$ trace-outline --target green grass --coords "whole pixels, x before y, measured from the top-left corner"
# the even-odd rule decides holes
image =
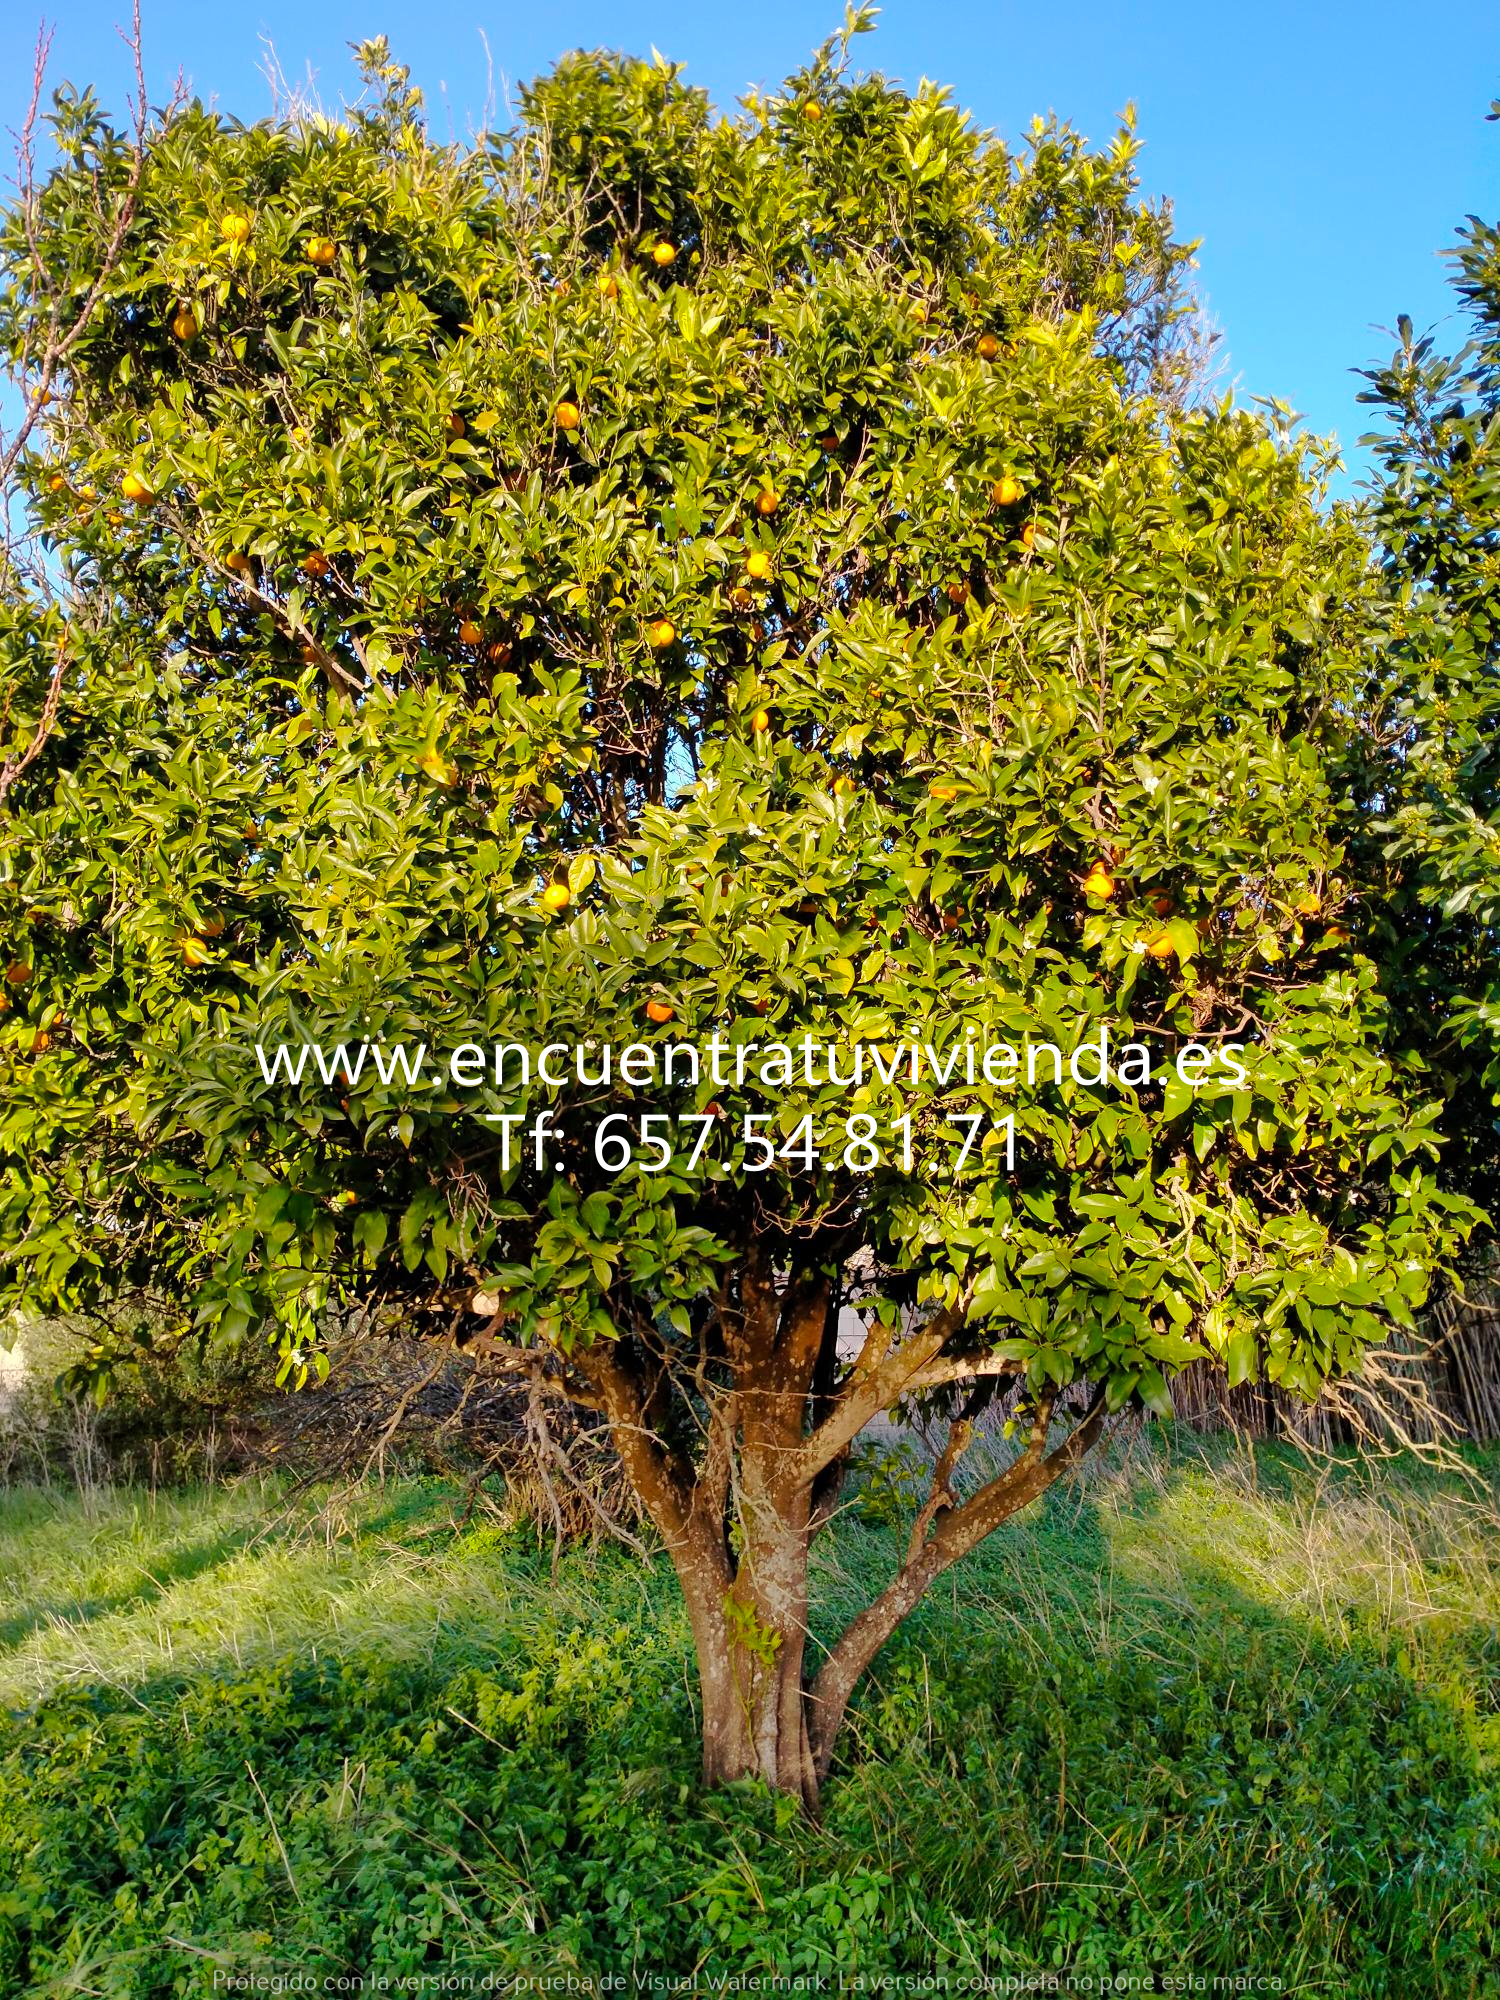
[[[1164,1975],[1263,1981],[1257,1990],[1310,1995],[1500,1995],[1500,1523],[1493,1455],[1473,1482],[1411,1466],[1313,1471],[1285,1455],[1178,1447],[1104,1470],[1003,1534],[949,1579],[884,1654],[859,1703],[817,1827],[754,1788],[699,1792],[686,1629],[669,1573],[616,1550],[551,1559],[522,1533],[459,1519],[453,1491],[419,1482],[282,1504],[271,1487],[78,1501],[51,1494],[0,1494],[0,1993],[133,1996],[210,1993],[215,1972],[311,1973],[319,1979],[450,1977],[577,1974],[674,1977],[835,1972],[1012,1977],[1049,1967],[1161,1992]],[[825,1635],[897,1557],[898,1533],[849,1518],[830,1544],[818,1580]]]

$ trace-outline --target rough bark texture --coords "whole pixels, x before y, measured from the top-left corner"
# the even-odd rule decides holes
[[[872,1418],[914,1390],[982,1382],[1003,1372],[983,1358],[945,1353],[963,1328],[962,1310],[944,1311],[901,1335],[873,1328],[856,1360],[841,1369],[836,1362],[838,1290],[825,1274],[795,1275],[777,1284],[765,1254],[754,1250],[718,1306],[711,1354],[707,1338],[685,1384],[680,1355],[669,1358],[641,1329],[575,1359],[590,1396],[604,1412],[629,1479],[664,1541],[682,1589],[693,1636],[702,1702],[703,1778],[712,1785],[752,1776],[816,1809],[850,1697],[880,1648],[942,1572],[1079,1461],[1100,1433],[1105,1410],[1098,1396],[1060,1444],[1048,1450],[1052,1402],[1035,1407],[1025,1445],[1004,1471],[962,1498],[953,1482],[973,1429],[962,1416],[954,1421],[897,1573],[819,1661],[809,1662],[809,1560],[812,1542],[829,1517],[850,1444]]]

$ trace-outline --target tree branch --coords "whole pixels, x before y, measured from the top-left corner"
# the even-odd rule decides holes
[[[863,1353],[843,1387],[835,1395],[831,1414],[808,1436],[794,1468],[797,1477],[811,1479],[845,1449],[880,1412],[894,1404],[964,1323],[967,1297],[956,1308],[942,1308],[924,1328],[908,1337],[865,1370]]]
[[[1081,1459],[1098,1439],[1106,1414],[1105,1392],[1101,1385],[1080,1423],[1057,1450],[1044,1454],[1052,1399],[1040,1405],[1024,1452],[1012,1465],[958,1507],[942,1505],[954,1465],[969,1439],[953,1436],[934,1474],[933,1490],[913,1532],[906,1559],[896,1577],[851,1623],[829,1654],[810,1688],[810,1731],[819,1782],[827,1776],[834,1745],[852,1690],[880,1648],[919,1601],[934,1579],[1013,1513],[1037,1497]],[[967,1429],[955,1424],[954,1434]]]

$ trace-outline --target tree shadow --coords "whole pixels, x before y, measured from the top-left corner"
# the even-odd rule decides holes
[[[1042,1964],[1137,1966],[1281,1978],[1287,1991],[1372,1993],[1500,1991],[1500,1735],[1500,1519],[1494,1500],[1500,1457],[1477,1460],[1490,1491],[1412,1466],[1367,1473],[1265,1447],[1242,1459],[1224,1444],[1187,1441],[1156,1451],[1149,1465],[1101,1470],[1012,1524],[950,1574],[882,1656],[857,1700],[828,1808],[835,1844],[899,1857],[892,1877],[920,1882],[979,1929],[1021,1931]]]
[[[0,1616],[0,1648],[12,1649],[41,1628],[83,1630],[98,1619],[143,1607],[165,1596],[174,1586],[199,1577],[231,1560],[243,1551],[254,1535],[249,1527],[211,1532],[195,1543],[179,1547],[156,1558],[137,1584],[115,1590],[72,1594],[40,1595],[19,1612]]]

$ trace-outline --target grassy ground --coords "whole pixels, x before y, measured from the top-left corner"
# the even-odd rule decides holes
[[[618,1551],[568,1555],[559,1574],[523,1533],[458,1520],[453,1492],[418,1482],[282,1506],[272,1489],[77,1498],[0,1493],[0,1994],[209,1994],[248,1972],[308,1979],[307,1991],[497,1992],[514,1975],[624,1977],[615,1991],[703,1990],[724,1975],[923,1976],[956,1992],[1056,1968],[1084,1991],[1270,1991],[1308,1995],[1500,1995],[1500,1460],[1476,1484],[1410,1467],[1313,1471],[1286,1456],[1176,1447],[1103,1471],[1003,1535],[952,1577],[885,1654],[858,1707],[821,1825],[806,1826],[757,1790],[699,1794],[685,1629],[669,1574]],[[899,1529],[849,1518],[830,1545],[818,1586],[828,1627],[894,1562]]]

